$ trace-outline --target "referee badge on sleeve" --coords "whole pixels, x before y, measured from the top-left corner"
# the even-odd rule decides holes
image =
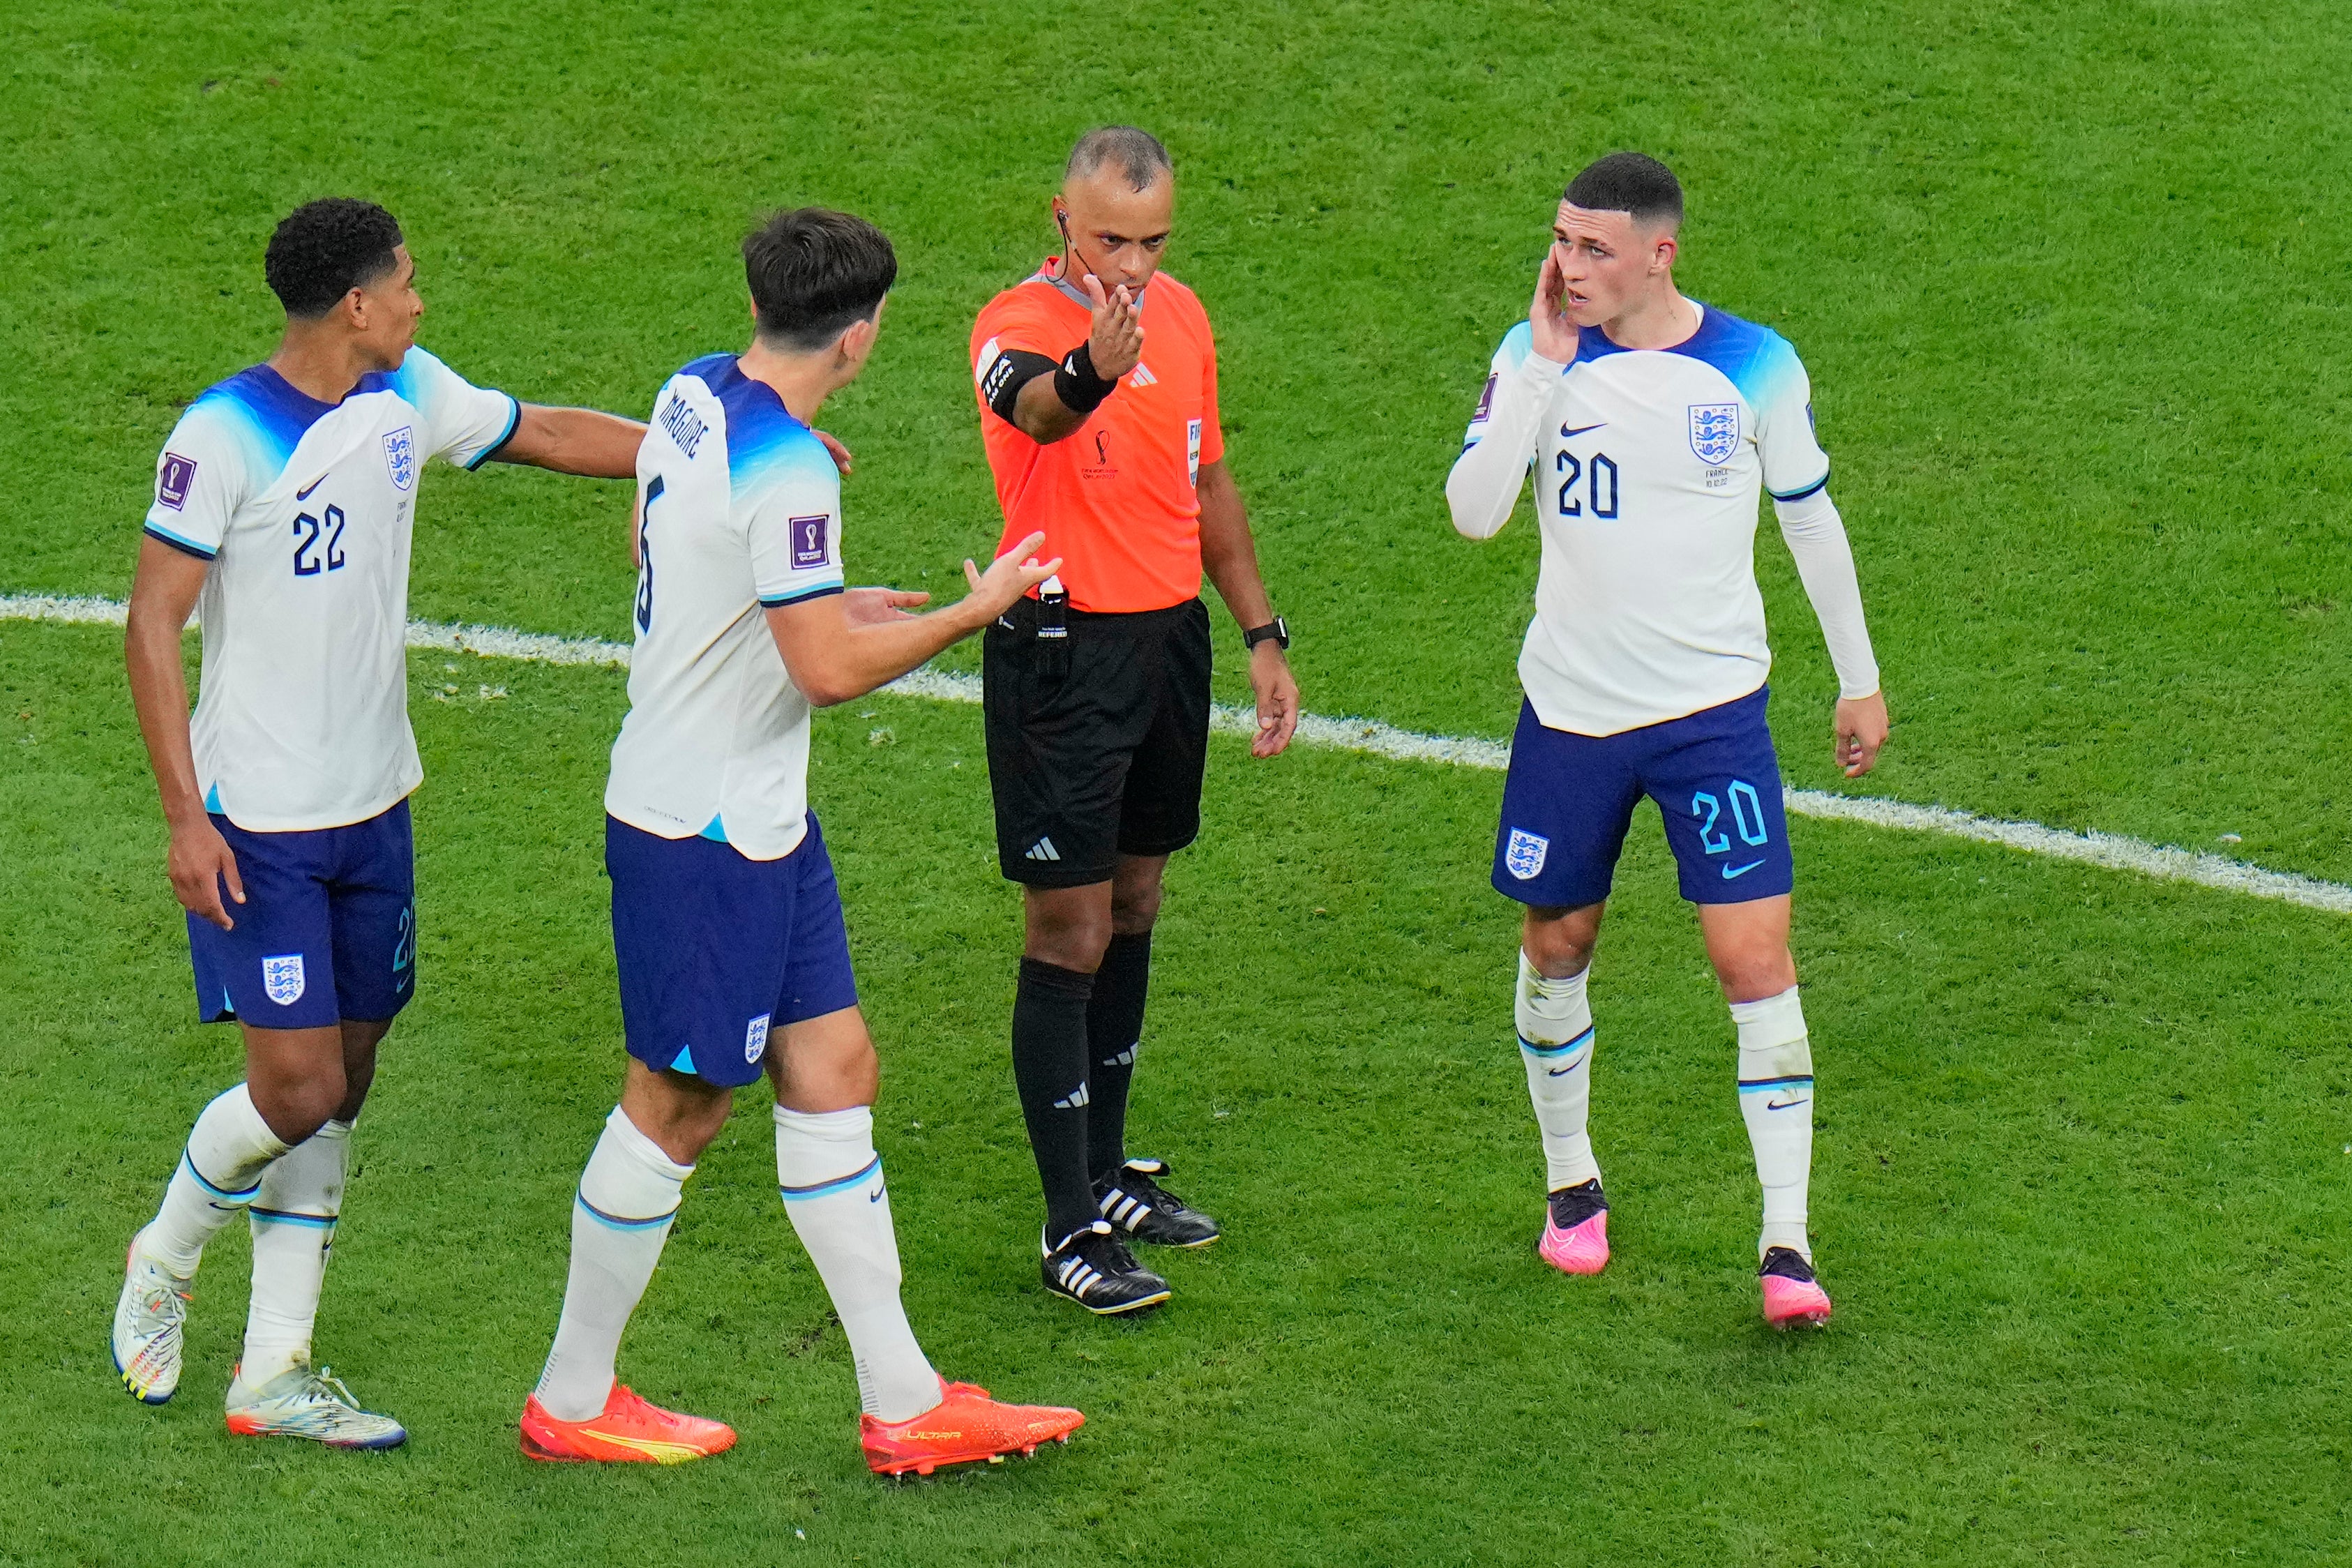
[[[1515,827],[1510,830],[1504,858],[1506,868],[1516,879],[1530,880],[1541,872],[1548,854],[1549,841],[1547,837]]]

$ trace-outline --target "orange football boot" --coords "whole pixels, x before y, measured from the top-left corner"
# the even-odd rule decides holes
[[[1008,1454],[1032,1455],[1045,1441],[1064,1443],[1085,1418],[1076,1409],[994,1402],[983,1387],[941,1380],[942,1402],[934,1408],[902,1422],[887,1424],[869,1415],[860,1416],[861,1443],[872,1471],[896,1478],[912,1472],[926,1477],[941,1466],[981,1461],[998,1462]]]
[[[600,1415],[575,1423],[551,1417],[534,1394],[528,1398],[520,1423],[521,1449],[530,1458],[555,1462],[628,1462],[677,1464],[721,1453],[733,1446],[737,1434],[724,1423],[656,1407],[616,1382]]]

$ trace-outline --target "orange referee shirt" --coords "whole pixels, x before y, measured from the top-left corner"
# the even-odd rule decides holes
[[[1140,314],[1144,336],[1141,360],[1074,435],[1045,446],[981,404],[983,439],[1006,525],[996,551],[1000,554],[1034,531],[1046,533],[1040,558],[1063,557],[1060,577],[1076,609],[1102,612],[1139,612],[1170,607],[1198,596],[1202,574],[1196,491],[1199,467],[1222,459],[1215,350],[1207,317],[1196,296],[1163,270],[1146,285]],[[1077,289],[1050,278],[1051,260],[1037,274],[995,297],[980,313],[971,340],[976,391],[1000,353],[1021,349],[1058,361],[1091,332],[1092,309]]]

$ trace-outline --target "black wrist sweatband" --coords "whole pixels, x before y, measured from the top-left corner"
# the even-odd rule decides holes
[[[1086,342],[1081,342],[1063,359],[1055,373],[1055,388],[1058,398],[1072,411],[1082,416],[1090,415],[1110,395],[1118,384],[1116,380],[1106,380],[1097,374]]]

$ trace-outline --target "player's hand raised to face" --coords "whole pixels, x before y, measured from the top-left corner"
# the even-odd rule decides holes
[[[898,590],[887,587],[876,586],[849,589],[843,595],[845,615],[852,626],[867,625],[914,618],[909,611],[928,602],[929,595],[925,592]]]
[[[1559,259],[1559,245],[1548,248],[1540,268],[1529,315],[1533,352],[1538,356],[1563,365],[1573,363],[1578,350],[1579,328],[1564,315],[1566,285]]]
[[[1012,549],[996,558],[984,574],[969,557],[962,564],[971,591],[964,602],[973,613],[981,626],[1004,613],[1015,601],[1058,572],[1063,558],[1039,563],[1033,554],[1044,542],[1045,534],[1035,531]]]
[[[1143,336],[1139,308],[1123,284],[1107,295],[1097,276],[1088,273],[1081,278],[1081,285],[1093,308],[1093,321],[1087,346],[1088,355],[1098,376],[1107,381],[1118,381],[1132,371],[1139,360]]]
[[[1883,693],[1874,692],[1866,698],[1837,701],[1833,725],[1834,757],[1846,777],[1860,777],[1871,771],[1890,732],[1890,723]]]
[[[241,905],[246,900],[233,849],[209,820],[196,820],[173,829],[168,854],[168,873],[176,897],[185,909],[226,931],[235,924],[221,893],[225,882],[228,900]]]

